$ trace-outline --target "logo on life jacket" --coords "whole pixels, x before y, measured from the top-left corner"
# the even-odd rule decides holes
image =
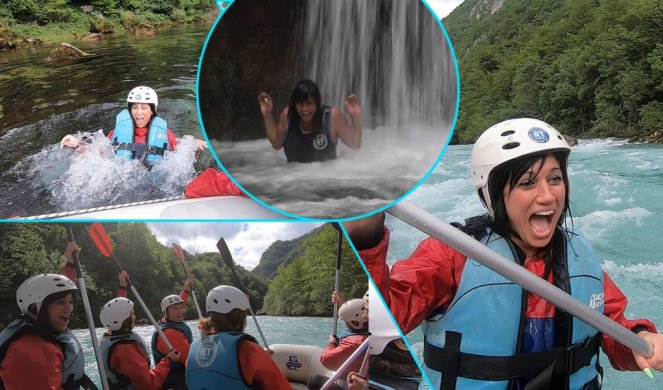
[[[528,132],[530,138],[534,141],[538,143],[545,143],[549,140],[549,136],[547,132],[543,129],[538,127],[532,127]]]
[[[322,150],[326,148],[328,143],[328,141],[327,137],[323,134],[319,134],[314,138],[313,143],[314,148],[318,150]]]
[[[291,355],[289,356],[289,360],[286,364],[286,367],[290,370],[299,371],[299,370],[302,366],[302,365],[298,360],[297,356],[295,355]]]
[[[218,353],[218,345],[210,338],[202,338],[201,341],[200,348],[196,356],[196,361],[200,367],[209,367],[215,360]]]
[[[594,309],[595,310],[604,304],[604,293],[602,292],[600,293],[595,293],[591,295],[589,304],[590,308]]]

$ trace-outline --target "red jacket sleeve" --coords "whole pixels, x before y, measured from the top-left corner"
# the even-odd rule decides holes
[[[174,152],[175,148],[179,142],[173,132],[169,129],[167,131],[167,135],[169,143],[169,150]]]
[[[244,379],[251,385],[258,388],[278,390],[291,390],[292,386],[288,382],[286,378],[276,365],[267,352],[254,342],[247,340],[241,340],[238,346],[239,364]]]
[[[0,364],[0,376],[7,390],[24,389],[42,389],[57,390],[61,389],[61,374],[64,355],[60,347],[35,334],[27,333],[10,344],[4,359]]]
[[[631,330],[637,327],[640,327],[653,333],[657,333],[657,329],[651,321],[644,319],[629,320],[625,318],[624,313],[628,303],[628,299],[626,297],[614,283],[608,275],[604,271],[604,291],[605,295],[604,314],[614,321]],[[604,351],[608,357],[613,368],[620,370],[631,370],[635,371],[640,370],[635,361],[630,348],[626,347],[604,334],[602,336],[602,346]]]
[[[390,272],[386,260],[389,237],[389,232],[385,226],[385,234],[382,240],[376,247],[360,251],[360,256],[403,332],[407,334],[420,325],[434,310],[451,302],[457,290],[466,257],[440,241],[430,238],[424,239],[409,258],[395,263]]]
[[[184,334],[178,330],[171,328],[162,330],[164,334],[174,349],[176,349],[180,352],[180,356],[179,360],[182,364],[186,365],[186,363],[190,347],[188,340]],[[162,337],[157,337],[157,349],[161,354],[166,355],[170,352],[161,338]]]
[[[321,362],[328,370],[338,370],[341,366],[361,344],[368,336],[363,335],[353,335],[345,337],[341,340],[338,346],[333,343],[329,343],[323,351],[320,357]],[[355,360],[346,372],[353,371],[359,371],[365,354]]]
[[[145,358],[144,354],[136,344],[120,344],[115,346],[111,353],[110,362],[110,368],[127,377],[128,377],[134,387],[138,390],[159,390],[163,384],[170,370],[170,360],[166,358],[162,359],[154,369],[151,369]]]
[[[194,198],[229,195],[246,196],[227,176],[224,172],[217,171],[212,168],[208,168],[188,184],[184,193],[186,198]]]

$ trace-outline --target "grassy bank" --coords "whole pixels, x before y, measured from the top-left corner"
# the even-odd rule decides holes
[[[134,6],[127,9],[114,8],[121,2],[117,1],[95,2],[98,3],[113,3],[109,6],[103,7],[89,5],[77,6],[70,4],[57,8],[52,4],[49,9],[49,3],[60,2],[47,0],[42,11],[28,7],[33,3],[29,0],[17,5],[10,0],[8,5],[0,5],[0,50],[8,50],[36,45],[60,42],[72,42],[89,39],[99,39],[107,35],[131,33],[142,34],[154,27],[188,23],[211,22],[216,18],[219,12],[213,2],[176,1],[165,4],[146,4],[143,9],[135,7],[140,0],[131,2]]]

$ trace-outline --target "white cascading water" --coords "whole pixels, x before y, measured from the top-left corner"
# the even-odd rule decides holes
[[[304,18],[301,22],[304,50],[297,50],[294,56],[304,55],[302,74],[316,82],[320,88],[324,102],[341,107],[345,98],[352,93],[358,94],[362,103],[364,125],[373,128],[382,125],[401,134],[408,132],[408,125],[425,125],[448,130],[454,114],[456,99],[456,78],[449,47],[436,20],[423,3],[417,0],[367,1],[350,0],[315,0],[306,2],[307,8]]]
[[[447,140],[456,109],[457,83],[453,57],[446,39],[435,17],[422,2],[415,0],[312,0],[305,3],[306,10],[301,10],[292,59],[291,85],[306,77],[319,84],[323,104],[343,108],[345,98],[353,93],[358,95],[362,108],[362,144],[360,149],[353,150],[339,142],[337,146],[338,159],[322,163],[287,164],[282,150],[274,151],[267,140],[232,142],[214,142],[215,150],[224,165],[238,182],[253,195],[279,209],[296,215],[315,218],[340,218],[361,215],[382,207],[404,195],[421,179],[437,159]],[[274,107],[274,115],[278,116],[284,107]]]

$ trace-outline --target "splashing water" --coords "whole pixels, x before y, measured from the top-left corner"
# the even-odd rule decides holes
[[[247,191],[280,210],[302,216],[316,218],[342,218],[368,213],[401,197],[421,179],[438,157],[446,142],[456,109],[456,77],[454,64],[448,44],[435,18],[421,2],[396,0],[375,2],[314,0],[306,2],[306,9],[297,27],[299,39],[296,43],[292,61],[299,75],[293,76],[292,84],[303,78],[310,78],[319,85],[323,103],[343,109],[344,98],[353,93],[358,95],[362,106],[362,144],[360,149],[353,150],[338,142],[336,160],[321,163],[287,164],[282,150],[274,151],[268,141],[216,142],[214,148],[225,167]],[[281,107],[275,107],[275,113],[280,113]]]
[[[162,160],[149,170],[139,161],[116,158],[110,140],[99,131],[88,136],[89,143],[73,152],[69,150],[60,150],[57,145],[51,146],[21,162],[27,169],[32,185],[35,189],[46,188],[50,194],[49,202],[59,211],[65,211],[175,196],[182,193],[186,184],[193,179],[196,173],[194,166],[196,144],[192,136],[186,136],[180,140],[175,151],[166,151]]]

